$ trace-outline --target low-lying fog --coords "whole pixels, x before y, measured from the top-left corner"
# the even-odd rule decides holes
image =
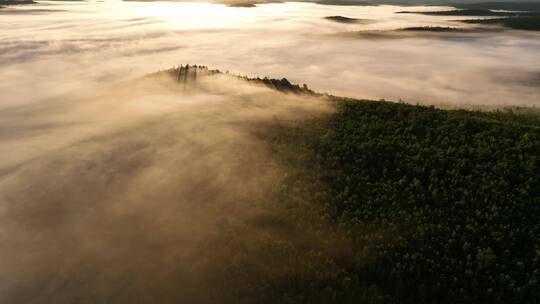
[[[449,21],[471,17],[443,17],[393,13],[404,10],[413,11],[450,9],[446,7],[353,6],[331,6],[300,2],[265,4],[250,8],[238,8],[206,3],[97,1],[93,2],[53,2],[41,1],[39,5],[9,7],[0,10],[0,90],[2,94],[0,108],[31,102],[76,87],[130,77],[136,77],[181,63],[195,63],[254,76],[286,77],[294,82],[306,83],[316,90],[353,97],[398,100],[414,103],[493,104],[502,105],[540,105],[540,86],[539,33],[514,31],[424,38],[388,39],[368,39],[352,35],[337,35],[344,32],[367,30],[386,30],[414,26],[436,25],[465,27],[470,25]],[[345,24],[323,19],[335,15],[370,20],[359,24]]]
[[[336,260],[337,251],[348,251],[327,240],[308,241],[311,247],[323,244],[315,251],[300,250],[296,260],[283,261],[273,249],[294,247],[299,240],[310,240],[304,229],[295,233],[286,227],[279,236],[250,224],[252,219],[269,216],[264,205],[287,171],[274,162],[267,145],[255,135],[260,128],[279,121],[311,117],[331,110],[324,98],[287,95],[225,76],[211,76],[187,91],[165,79],[139,77],[181,63],[196,63],[251,76],[287,77],[294,82],[309,84],[313,89],[339,95],[367,98],[402,99],[409,102],[464,104],[540,105],[539,34],[515,31],[474,33],[470,35],[367,39],[361,35],[345,35],[341,33],[363,30],[388,30],[410,26],[441,25],[464,26],[439,17],[394,13],[403,7],[326,6],[309,3],[281,3],[260,5],[254,8],[233,8],[218,4],[149,2],[44,2],[34,5],[0,8],[0,303],[173,303],[220,302],[210,290],[222,283],[231,267],[243,267],[278,278],[295,271],[303,278],[303,271],[318,271],[318,261]],[[324,19],[325,15],[367,19],[354,25]],[[441,9],[434,7],[406,7],[410,10]]]
[[[268,125],[312,117],[331,110],[324,98],[288,95],[224,75],[205,77],[185,88],[164,76],[126,82],[118,86],[67,94],[60,98],[2,110],[0,122],[0,268],[0,303],[227,303],[233,299],[223,297],[223,284],[245,292],[248,285],[240,286],[232,281],[230,271],[255,271],[262,277],[271,273],[277,277],[290,275],[290,269],[302,272],[302,268],[279,259],[279,265],[275,264],[276,256],[257,252],[271,250],[284,251],[281,246],[309,238],[309,233],[280,226],[280,231],[288,230],[285,235],[258,225],[260,221],[284,221],[270,206],[274,190],[288,172],[271,157],[269,148],[259,135]],[[322,240],[316,240],[308,245],[317,247]],[[309,255],[297,256],[308,263]],[[319,258],[329,258],[323,253]]]

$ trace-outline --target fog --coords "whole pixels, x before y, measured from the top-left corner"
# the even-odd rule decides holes
[[[233,287],[249,289],[252,282],[227,282],[227,273],[240,268],[264,277],[280,278],[319,270],[328,261],[346,260],[350,248],[329,223],[319,223],[316,239],[308,229],[294,229],[295,223],[269,204],[290,170],[277,163],[262,135],[270,125],[287,124],[332,112],[332,105],[323,97],[286,94],[227,75],[208,76],[184,88],[167,77],[145,75],[183,63],[195,63],[250,76],[286,77],[295,83],[306,83],[316,91],[352,97],[399,100],[414,103],[455,105],[514,105],[535,106],[540,104],[540,40],[537,33],[513,31],[484,31],[458,35],[387,35],[397,28],[429,25],[466,26],[440,17],[394,13],[404,8],[396,6],[328,6],[309,3],[273,3],[250,8],[233,8],[221,4],[150,2],[42,2],[36,5],[0,8],[0,286],[0,303],[179,303],[210,303],[231,301],[220,291]],[[327,15],[366,19],[360,24],[345,24],[324,19]],[[275,249],[295,251],[287,261]],[[381,37],[373,39],[357,31],[376,31]],[[410,10],[440,9],[445,7],[406,7]]]
[[[296,83],[306,83],[316,90],[350,97],[398,100],[425,103],[520,105],[538,105],[540,92],[538,84],[540,65],[537,54],[540,44],[539,34],[532,32],[509,31],[452,37],[410,37],[406,39],[365,39],[340,34],[368,30],[390,30],[404,27],[433,25],[464,27],[468,25],[450,21],[465,17],[443,17],[393,13],[406,8],[397,6],[331,6],[308,3],[285,3],[265,4],[252,8],[237,8],[205,3],[137,2],[106,1],[102,2],[42,2],[38,5],[10,7],[1,10],[0,89],[3,93],[1,108],[34,101],[78,87],[86,87],[92,84],[136,77],[181,63],[201,64],[252,76],[286,77]],[[371,20],[363,24],[345,24],[323,19],[335,15]],[[446,7],[405,7],[410,11],[450,9]]]
[[[321,115],[331,109],[324,99],[283,94],[227,76],[216,75],[201,79],[185,88],[162,76],[146,78],[99,90],[65,94],[62,98],[4,110],[1,114],[2,161],[0,165],[0,277],[0,303],[92,303],[108,301],[115,303],[177,303],[182,300],[191,303],[227,302],[222,285],[230,284],[239,290],[247,286],[235,286],[228,271],[257,271],[262,278],[271,271],[274,276],[290,275],[290,270],[279,271],[286,261],[276,264],[274,255],[266,259],[259,250],[272,250],[284,244],[294,244],[309,237],[309,231],[295,232],[271,204],[274,190],[288,171],[271,158],[268,144],[257,135],[270,125]],[[261,222],[278,221],[279,227],[259,226]],[[322,240],[314,240],[309,246],[317,247]],[[298,257],[309,261],[307,253]],[[330,257],[323,252],[321,259]],[[302,266],[293,266],[301,272]]]

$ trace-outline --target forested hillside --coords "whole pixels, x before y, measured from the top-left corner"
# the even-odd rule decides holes
[[[268,144],[271,156],[280,167],[287,168],[284,177],[267,200],[267,214],[250,222],[241,230],[231,230],[221,246],[232,252],[237,248],[245,248],[244,254],[234,256],[213,278],[215,295],[226,302],[239,303],[539,303],[540,294],[540,117],[533,108],[486,112],[462,110],[442,110],[437,108],[400,103],[348,99],[314,93],[305,86],[295,85],[286,80],[250,78],[229,74],[229,76],[288,94],[300,94],[310,98],[324,98],[335,108],[330,114],[289,122],[276,119],[275,123],[253,129],[254,134]],[[183,66],[165,72],[181,84],[194,85],[200,76],[226,74],[198,66]],[[256,238],[242,240],[243,229],[261,232]]]
[[[540,175],[540,119],[536,116],[497,112],[446,111],[428,107],[374,101],[338,100],[336,113],[297,128],[282,128],[273,141],[283,161],[305,172],[302,185],[310,190],[305,202],[324,205],[329,215],[347,230],[354,243],[356,256],[369,252],[369,263],[359,257],[341,273],[341,284],[334,292],[340,302],[353,302],[359,298],[374,302],[419,303],[537,303],[540,299]],[[366,299],[366,291],[372,295]]]

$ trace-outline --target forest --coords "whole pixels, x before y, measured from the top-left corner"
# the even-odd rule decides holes
[[[472,24],[493,25],[498,25],[507,28],[521,30],[529,30],[536,31],[540,30],[540,12],[538,4],[532,3],[498,3],[495,2],[491,3],[484,3],[465,5],[462,6],[456,5],[457,9],[453,10],[437,11],[401,11],[396,14],[419,14],[437,16],[461,16],[492,17],[490,18],[461,20],[461,22]]]
[[[533,30],[537,31],[540,30],[540,16],[526,16],[522,17],[518,16],[518,17],[497,18],[489,19],[480,19],[464,20],[461,22],[475,24],[498,25],[513,29],[524,30]]]
[[[315,120],[294,128],[282,128],[272,140],[285,161],[306,173],[302,183],[309,195],[306,204],[315,203],[322,205],[332,220],[339,222],[353,240],[356,254],[370,253],[369,263],[353,263],[343,270],[333,291],[341,303],[354,302],[361,298],[370,303],[537,303],[540,299],[540,170],[540,118],[534,114],[516,114],[511,111],[503,112],[453,111],[390,102],[337,99],[338,111],[321,120]]]
[[[513,108],[490,111],[448,110],[399,102],[357,100],[316,93],[307,88],[292,84],[287,81],[232,76],[275,89],[287,94],[298,94],[327,99],[336,109],[332,113],[288,123],[277,122],[252,131],[269,146],[274,159],[289,170],[284,181],[277,185],[267,204],[270,216],[257,219],[250,229],[263,229],[270,233],[263,238],[244,245],[250,250],[223,269],[224,273],[216,276],[218,282],[214,290],[223,299],[225,293],[238,303],[539,303],[540,293],[540,117],[535,109]],[[214,75],[222,72],[198,66],[183,66],[165,72],[183,84],[195,72]],[[262,271],[253,268],[252,259],[278,270]],[[235,240],[239,234],[231,231],[230,240]],[[302,241],[293,237],[302,230]]]

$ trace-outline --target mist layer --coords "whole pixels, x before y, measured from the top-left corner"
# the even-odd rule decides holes
[[[264,4],[249,8],[230,7],[220,4],[168,2],[41,2],[37,5],[2,8],[2,25],[0,55],[0,89],[3,93],[0,108],[34,101],[74,88],[87,87],[93,83],[136,77],[181,63],[198,63],[251,76],[286,77],[297,83],[307,83],[316,90],[334,94],[362,98],[401,100],[409,102],[462,104],[517,105],[530,106],[538,104],[539,96],[538,81],[540,66],[537,56],[540,45],[538,33],[517,31],[487,32],[470,35],[402,35],[407,39],[370,39],[368,35],[346,35],[350,33],[370,31],[390,31],[402,28],[432,26],[465,28],[472,26],[453,21],[464,17],[429,16],[414,14],[394,14],[405,9],[399,6],[342,6],[307,3],[282,3]],[[333,22],[327,16],[338,16],[366,21],[360,24]],[[447,10],[449,7],[406,7],[407,11]]]

